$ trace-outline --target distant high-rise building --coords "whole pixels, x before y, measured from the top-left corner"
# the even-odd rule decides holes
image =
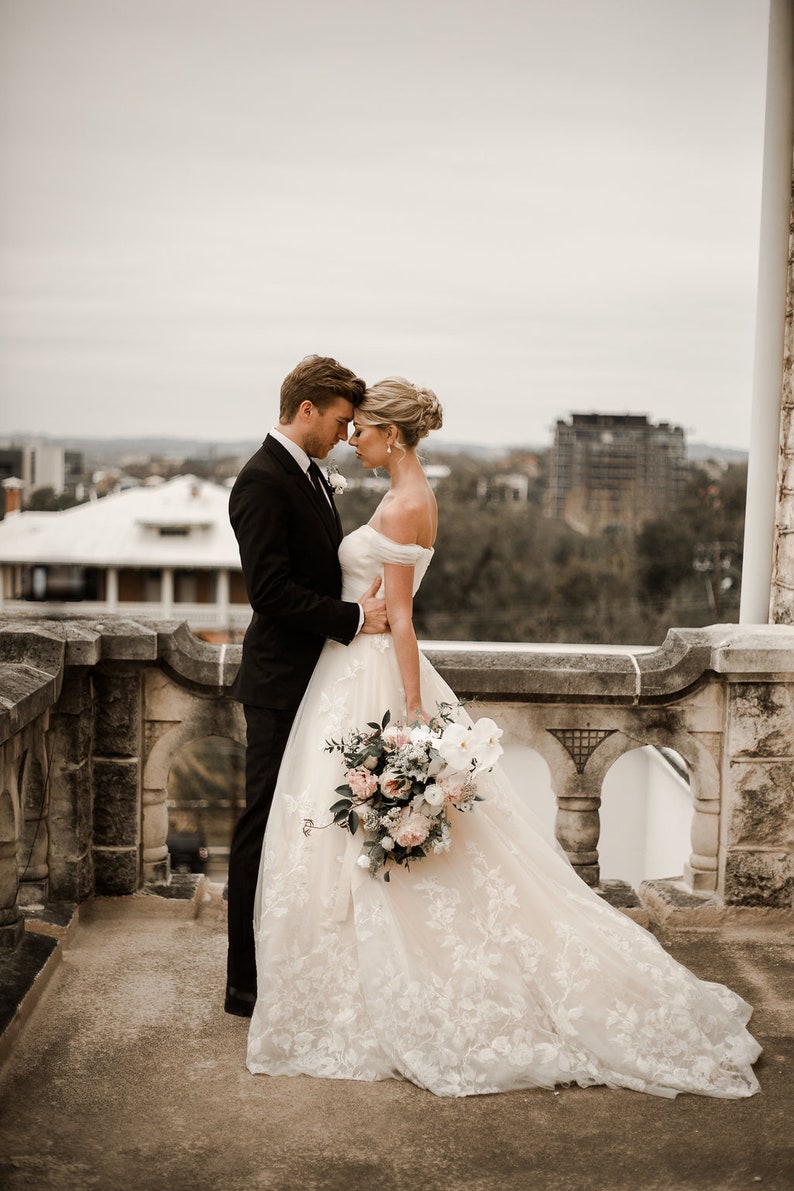
[[[66,448],[61,445],[41,440],[32,439],[16,443],[0,443],[0,482],[7,478],[16,477],[22,480],[25,499],[41,488],[52,488],[56,495],[67,493],[74,496],[81,483],[83,470],[83,452]]]
[[[686,446],[683,428],[664,422],[653,425],[645,415],[572,414],[569,420],[557,421],[554,445],[551,452],[545,512],[553,518],[563,520],[579,532],[590,534],[613,526],[636,531],[646,522],[668,511],[681,493],[686,477]]]
[[[44,487],[52,488],[56,495],[66,492],[73,492],[82,472],[82,452],[66,449],[61,445],[35,440],[24,444],[24,475],[26,495]]]

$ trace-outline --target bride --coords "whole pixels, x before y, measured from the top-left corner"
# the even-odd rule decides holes
[[[525,803],[497,766],[477,779],[481,800],[469,814],[454,814],[449,849],[373,877],[367,869],[364,826],[352,834],[335,826],[303,833],[306,820],[322,828],[344,777],[344,762],[326,744],[389,713],[393,721],[429,720],[441,704],[457,704],[452,691],[417,648],[411,602],[432,559],[437,526],[436,502],[415,451],[419,440],[441,425],[443,413],[433,392],[391,377],[371,387],[356,410],[351,441],[364,468],[386,468],[391,486],[370,521],[347,536],[340,546],[344,599],[355,600],[382,574],[391,633],[359,636],[348,647],[328,640],[298,711],[285,752],[265,837],[254,914],[259,992],[250,1026],[247,1061],[250,1072],[365,1080],[404,1078],[440,1096],[456,1096],[568,1084],[621,1087],[667,1096],[688,1092],[730,1098],[751,1096],[759,1087],[751,1068],[761,1049],[745,1027],[752,1009],[727,987],[699,980],[667,954],[653,937],[586,887],[562,854],[535,829]],[[456,709],[455,720],[471,725],[466,712]]]

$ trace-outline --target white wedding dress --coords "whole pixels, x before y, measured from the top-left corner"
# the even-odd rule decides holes
[[[651,935],[586,887],[560,852],[537,832],[521,799],[497,768],[477,781],[484,800],[469,814],[453,814],[451,849],[405,867],[393,866],[388,884],[355,864],[363,837],[333,826],[303,834],[304,820],[326,825],[344,769],[340,753],[324,751],[326,742],[391,712],[392,720],[406,716],[400,676],[390,636],[361,634],[348,646],[327,642],[295,720],[282,766],[265,839],[255,911],[259,995],[250,1027],[247,1062],[250,1072],[365,1080],[404,1078],[441,1096],[456,1096],[571,1083],[622,1087],[670,1097],[683,1091],[730,1098],[750,1096],[759,1087],[751,1068],[761,1049],[745,1027],[752,1009],[722,985],[701,981],[671,958]],[[416,591],[432,557],[432,550],[396,544],[366,524],[345,538],[340,547],[345,599],[357,600],[386,562],[414,565]],[[423,656],[421,663],[423,705],[429,710],[456,697]]]

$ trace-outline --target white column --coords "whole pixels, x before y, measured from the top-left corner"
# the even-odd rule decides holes
[[[231,628],[230,619],[230,606],[229,602],[230,598],[229,575],[227,569],[222,568],[217,571],[216,602],[219,621],[218,622],[221,629],[228,630]]]
[[[164,567],[162,571],[161,584],[161,616],[165,619],[171,618],[173,614],[174,586],[174,576],[173,569]]]
[[[740,621],[744,623],[768,623],[769,615],[777,489],[789,233],[794,135],[794,0],[770,0],[770,16],[758,282],[753,391]]]
[[[118,570],[114,567],[108,567],[106,571],[106,588],[105,601],[108,612],[114,612],[118,611]]]

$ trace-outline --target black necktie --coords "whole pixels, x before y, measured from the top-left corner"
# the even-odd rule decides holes
[[[325,503],[330,507],[331,503],[330,498],[319,468],[313,460],[309,463],[308,476],[314,487]]]

